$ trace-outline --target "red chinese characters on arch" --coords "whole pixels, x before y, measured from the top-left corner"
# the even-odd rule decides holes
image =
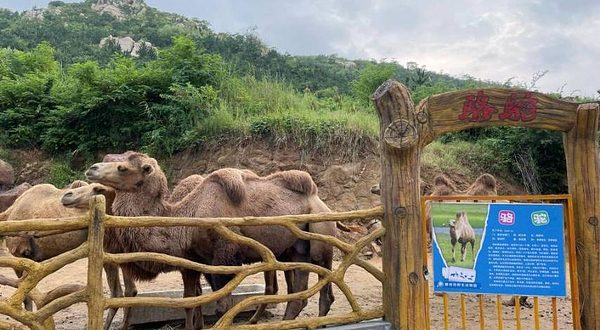
[[[498,119],[504,120],[528,122],[534,120],[537,115],[537,98],[531,97],[531,92],[526,92],[524,96],[519,99],[516,93],[512,93],[507,100],[504,106],[503,112],[499,114]],[[479,122],[488,121],[499,111],[493,106],[488,104],[490,98],[485,95],[483,90],[479,90],[476,95],[468,95],[465,100],[459,119],[464,121]]]
[[[475,122],[487,121],[491,119],[492,114],[499,112],[492,106],[488,105],[489,97],[484,95],[483,91],[478,91],[477,96],[473,95],[467,96],[466,100],[463,106],[463,113],[459,117],[459,119],[464,120]]]
[[[532,98],[530,92],[526,92],[524,97],[521,99],[517,99],[516,93],[512,93],[506,103],[504,108],[504,112],[499,115],[499,118],[502,120],[508,119],[514,121],[521,121],[526,122],[531,121],[535,119],[537,115],[537,109],[536,105],[538,101],[536,98]]]

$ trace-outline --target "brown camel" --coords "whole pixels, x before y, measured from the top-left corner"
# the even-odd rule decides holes
[[[88,179],[111,186],[117,190],[113,210],[115,215],[130,216],[150,215],[184,217],[221,217],[268,216],[289,214],[322,213],[331,212],[316,194],[316,187],[307,173],[297,171],[261,178],[246,171],[231,169],[219,170],[209,175],[190,193],[181,201],[173,203],[164,200],[163,196],[167,191],[167,181],[156,160],[143,154],[131,154],[124,162],[94,164],[86,173]],[[144,251],[164,253],[208,264],[219,265],[236,265],[260,260],[258,253],[250,248],[230,242],[220,237],[214,231],[201,228],[177,227],[173,228],[156,227],[152,228],[122,228],[106,229],[106,240],[109,252],[115,253]],[[313,261],[331,270],[332,247],[324,244],[299,240],[283,226],[249,226],[232,229],[241,234],[259,241],[282,259],[294,261]],[[182,273],[185,297],[196,296],[202,293],[198,282],[201,274],[195,271],[149,262],[138,262],[123,265],[124,273],[138,280],[151,280],[160,273],[178,270]],[[203,328],[201,306],[193,309],[186,309],[186,329]],[[326,314],[333,300],[330,283],[321,290],[320,314]],[[294,271],[292,290],[300,291],[307,287],[308,272]],[[301,227],[312,232],[335,234],[335,225],[331,222]],[[288,302],[284,319],[294,319],[307,302]],[[229,278],[211,275],[209,281],[212,285],[218,287]]]
[[[33,187],[28,183],[24,183],[20,185],[7,191],[0,192],[0,213],[4,212],[7,209],[12,205],[17,198],[30,188]]]
[[[19,197],[11,207],[0,215],[0,221],[14,221],[45,218],[63,218],[81,216],[87,212],[89,200],[85,203],[74,205],[70,208],[63,206],[63,202],[69,203],[68,198],[63,196],[67,190],[72,194],[83,195],[105,195],[107,202],[107,211],[110,212],[110,206],[114,198],[114,190],[98,184],[89,184],[78,180],[69,185],[64,189],[58,189],[48,184],[42,184],[34,186]],[[24,236],[10,237],[6,239],[6,245],[13,256],[27,258],[38,262],[46,260],[76,248],[87,240],[87,230],[80,230],[43,237]],[[122,289],[119,283],[118,267],[112,264],[105,264],[104,268],[111,291],[114,295],[122,295]],[[111,309],[105,327],[109,328],[117,309]],[[27,299],[24,304],[29,311],[33,308],[31,301]],[[19,278],[23,275],[23,271],[15,271]]]

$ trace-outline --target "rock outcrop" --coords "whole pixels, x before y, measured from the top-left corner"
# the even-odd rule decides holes
[[[8,187],[13,185],[15,181],[14,172],[12,166],[8,163],[2,160],[0,160],[0,190],[4,190]]]
[[[104,47],[111,43],[119,46],[121,52],[129,54],[134,57],[138,57],[142,48],[150,49],[154,50],[155,49],[151,43],[143,40],[136,41],[130,37],[115,37],[111,36],[101,39],[100,44],[101,47]]]
[[[99,0],[92,4],[91,8],[101,14],[103,13],[107,13],[119,19],[124,19],[127,14],[139,15],[143,15],[146,10],[145,4],[141,1],[137,0]],[[124,10],[125,6],[129,9],[126,11]]]

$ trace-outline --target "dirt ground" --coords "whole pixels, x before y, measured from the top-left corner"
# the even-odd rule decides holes
[[[362,307],[375,307],[381,305],[382,288],[380,283],[363,269],[353,265],[348,269],[346,280]],[[86,278],[87,260],[83,259],[67,266],[43,280],[38,287],[42,291],[46,292],[59,285],[68,283],[85,284]],[[68,330],[79,330],[87,328],[86,309],[86,304],[77,304],[55,315],[57,329]],[[175,289],[182,289],[182,284],[179,273],[172,273],[160,275],[155,281],[137,284],[139,292]],[[443,329],[443,299],[430,293],[431,309],[431,329]],[[468,295],[466,300],[467,328],[472,329],[479,328],[479,308],[477,297]],[[572,329],[570,306],[570,298],[558,299],[558,311],[559,329]],[[485,320],[485,329],[497,329],[498,325],[496,308],[495,297],[487,297],[484,302]],[[461,328],[460,307],[460,295],[449,296],[450,329],[457,329]],[[550,299],[540,298],[540,321],[541,329],[552,329],[552,319]],[[350,311],[350,307],[342,293],[334,286],[336,300],[329,315],[343,313]],[[516,329],[514,308],[503,306],[502,316],[504,329]],[[299,318],[313,317],[318,314],[318,297],[312,297],[304,311],[300,314]],[[522,308],[521,313],[522,329],[533,329],[533,309]],[[274,309],[270,310],[270,314],[260,322],[267,322],[280,320],[283,314],[285,306],[281,304]],[[264,283],[260,274],[247,279],[244,283]],[[278,273],[280,292],[285,292],[286,288],[282,273]],[[0,290],[0,296],[7,297],[14,290],[3,286]],[[11,269],[1,268],[0,274],[7,276],[15,277]],[[369,261],[381,269],[381,259],[377,257]],[[116,329],[121,320],[121,313],[119,312],[113,325],[112,329]],[[311,284],[316,283],[316,276],[311,274]],[[110,294],[105,284],[105,295]],[[155,329],[146,327],[138,327],[138,329]],[[163,329],[173,329],[168,326]],[[174,329],[180,328],[175,324]],[[502,300],[508,300],[507,296]],[[337,267],[338,263],[333,266]]]

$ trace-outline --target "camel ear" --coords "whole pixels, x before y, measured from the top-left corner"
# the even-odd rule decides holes
[[[153,169],[153,168],[150,164],[146,164],[142,166],[142,171],[143,169],[144,174],[147,174],[145,175],[152,173]]]

